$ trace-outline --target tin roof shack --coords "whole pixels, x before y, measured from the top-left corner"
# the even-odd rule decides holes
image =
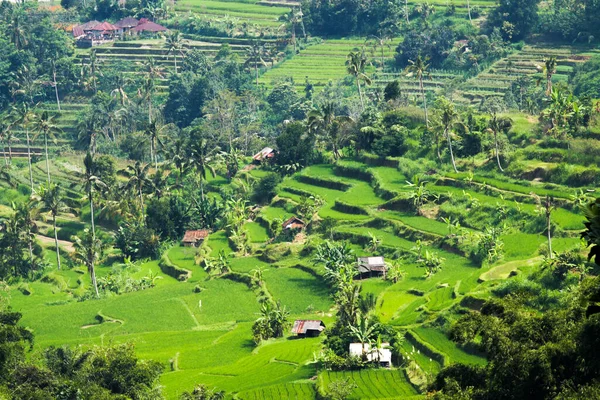
[[[315,337],[319,336],[321,332],[325,329],[324,323],[320,320],[295,320],[292,330],[292,333],[296,334],[299,337]]]
[[[358,257],[357,264],[358,274],[362,277],[366,276],[370,277],[375,276],[385,276],[388,268],[385,262],[384,257],[380,256],[375,256],[373,257]]]
[[[291,230],[298,229],[300,230],[304,228],[306,224],[305,223],[305,222],[298,218],[294,216],[287,220],[282,224],[283,230]]]
[[[199,247],[208,236],[210,231],[206,230],[189,230],[185,232],[185,234],[182,243],[185,247]]]
[[[359,357],[368,362],[373,363],[373,362],[377,363],[381,366],[389,369],[392,365],[392,353],[389,347],[389,343],[382,343],[380,349],[372,348],[369,343],[364,343],[364,348],[362,343],[351,343],[349,347],[349,352],[350,356],[354,356]]]
[[[253,163],[255,164],[259,164],[264,161],[262,160],[267,160],[273,158],[275,155],[275,150],[269,147],[265,147],[259,152],[253,156]]]

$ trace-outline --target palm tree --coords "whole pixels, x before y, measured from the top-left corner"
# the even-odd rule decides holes
[[[23,230],[23,234],[26,238],[28,243],[29,257],[30,262],[33,266],[34,255],[33,254],[33,243],[34,235],[31,228],[35,227],[35,223],[39,210],[37,207],[37,200],[30,198],[28,201],[19,203],[13,206],[15,213],[15,217],[19,220],[19,224]]]
[[[94,204],[93,199],[94,189],[99,189],[106,188],[106,184],[96,175],[97,173],[95,164],[93,158],[92,154],[88,151],[83,161],[84,167],[83,183],[86,194],[90,203],[91,219],[91,224],[93,237],[95,238],[95,227]]]
[[[207,178],[207,169],[214,178],[216,176],[216,172],[212,164],[214,160],[213,156],[217,149],[209,145],[208,141],[206,139],[202,139],[192,144],[191,151],[191,163],[195,168],[200,182],[201,196],[201,200],[204,201],[204,196],[203,183]]]
[[[74,240],[73,246],[75,250],[74,255],[74,259],[79,262],[80,262],[86,266],[90,275],[97,299],[99,296],[95,271],[95,264],[102,259],[104,251],[104,246],[102,241],[96,238],[94,233],[87,229],[85,229],[82,237],[75,237]]]
[[[364,81],[366,85],[371,85],[371,79],[366,75],[365,70],[368,61],[363,52],[355,51],[351,51],[347,57],[346,63],[347,73],[354,76],[358,89],[362,109],[364,110],[364,104],[360,81]]]
[[[57,104],[57,107],[58,111],[61,111],[60,101],[59,97],[58,86],[56,78],[56,59],[53,59],[49,61],[51,61],[52,71],[52,77],[53,79],[51,83],[52,87],[54,87],[55,91],[55,95]]]
[[[507,132],[512,126],[512,120],[507,117],[498,117],[496,113],[493,113],[490,118],[486,132],[493,134],[494,138],[495,146],[495,154],[497,161],[498,167],[502,173],[504,171],[500,162],[499,156],[499,152],[498,133],[503,132]]]
[[[385,72],[385,62],[384,49],[385,47],[390,48],[390,44],[386,43],[391,39],[387,36],[382,34],[380,36],[374,35],[369,36],[364,44],[370,44],[374,51],[376,51],[378,46],[381,51],[381,64],[382,72]]]
[[[280,16],[279,20],[285,23],[280,26],[280,30],[285,29],[290,29],[292,37],[291,38],[294,48],[294,54],[298,53],[297,52],[296,33],[296,26],[301,22],[305,40],[306,38],[306,34],[302,20],[303,14],[301,10],[297,10],[294,6],[289,13]]]
[[[470,22],[472,23],[471,9],[470,6],[470,0],[467,0],[468,15],[469,17]]]
[[[47,179],[47,184],[50,185],[49,157],[48,156],[48,138],[49,136],[54,139],[56,139],[55,135],[61,131],[55,123],[55,116],[50,116],[47,111],[43,111],[34,122],[34,128],[39,133],[34,136],[34,142],[39,134],[44,134],[45,156]]]
[[[78,134],[78,141],[82,144],[87,145],[87,151],[91,152],[92,155],[96,154],[97,142],[98,133],[103,134],[104,132],[100,127],[100,122],[97,115],[93,114],[86,116],[80,120],[77,126]]]
[[[265,44],[261,44],[257,41],[252,41],[246,49],[247,55],[247,59],[244,65],[247,67],[252,67],[255,71],[256,85],[258,88],[259,82],[259,66],[268,67],[263,57],[267,57],[269,54]]]
[[[427,58],[423,59],[419,54],[415,61],[409,60],[410,65],[406,68],[407,76],[414,76],[419,82],[419,89],[421,92],[423,101],[425,116],[425,122],[427,127],[429,127],[427,104],[424,87],[423,81],[425,78],[432,79],[428,70],[429,66],[427,63]]]
[[[92,49],[90,52],[89,63],[88,67],[93,84],[94,92],[95,93],[97,93],[97,74],[102,75],[102,74],[99,68],[99,59],[97,58],[96,49]]]
[[[152,98],[154,94],[155,88],[155,80],[164,77],[164,73],[161,67],[157,64],[153,58],[149,58],[144,64],[145,74],[144,81],[141,89],[138,93],[142,101],[146,101],[148,105],[148,124],[152,123]]]
[[[36,117],[35,113],[33,111],[26,103],[22,103],[20,107],[13,107],[13,112],[15,123],[22,126],[26,133],[27,146],[28,160],[30,183],[32,194],[34,191],[34,187],[32,169],[31,157],[31,153],[29,129],[32,122],[35,121]]]
[[[52,218],[55,242],[58,269],[61,270],[60,254],[56,224],[56,217],[60,212],[67,208],[62,199],[62,191],[59,185],[54,184],[50,184],[47,186],[40,186],[38,200],[43,210],[50,212]]]
[[[10,165],[12,161],[12,139],[13,141],[12,126],[8,116],[3,114],[4,115],[0,115],[0,140],[2,143],[2,148],[5,165]],[[8,146],[8,151],[9,157],[7,157],[6,149]]]
[[[134,165],[129,165],[126,169],[121,171],[128,178],[128,182],[124,185],[125,189],[133,191],[139,198],[140,205],[140,209],[143,214],[144,207],[143,198],[143,194],[146,189],[152,186],[152,182],[148,175],[148,172],[151,164],[147,164],[144,166],[141,165],[140,161],[136,161]]]
[[[541,68],[538,65],[538,71],[540,68],[546,79],[546,96],[550,96],[552,92],[552,77],[556,72],[557,60],[554,56],[544,60],[544,64]]]
[[[154,121],[148,125],[144,131],[144,134],[150,143],[150,147],[151,163],[154,162],[156,168],[158,168],[158,147],[164,147],[164,144],[162,140],[164,136],[164,131],[171,126],[169,125],[160,125],[155,121]]]
[[[177,54],[184,56],[183,49],[186,42],[182,37],[179,31],[174,30],[170,32],[172,33],[166,35],[165,47],[168,48],[167,55],[174,54],[175,73],[178,74],[177,63]]]
[[[321,105],[320,109],[310,111],[307,117],[307,123],[310,130],[321,134],[322,140],[331,145],[334,157],[336,159],[340,158],[339,147],[344,145],[343,138],[339,134],[339,129],[343,124],[355,122],[354,120],[347,116],[339,116],[335,115],[336,105],[333,101]]]
[[[14,44],[16,49],[20,50],[29,43],[27,38],[28,34],[25,27],[27,26],[26,20],[26,16],[23,7],[15,7],[10,18],[8,29],[9,40]]]
[[[177,184],[179,184],[180,180],[184,173],[188,169],[190,162],[190,160],[186,153],[187,142],[184,137],[179,137],[174,141],[172,142],[167,151],[168,152],[167,156],[166,156],[179,172],[177,176]]]
[[[128,96],[124,88],[132,81],[127,78],[122,74],[117,74],[114,78],[114,84],[115,88],[111,91],[111,95],[119,98],[120,103],[123,108],[127,100],[128,100]]]
[[[466,127],[462,122],[458,121],[459,114],[455,109],[452,102],[443,97],[441,97],[435,102],[439,109],[439,119],[438,124],[441,129],[443,129],[443,136],[446,138],[451,158],[452,165],[455,172],[458,172],[455,161],[453,150],[451,137],[453,129],[458,125],[466,129]]]

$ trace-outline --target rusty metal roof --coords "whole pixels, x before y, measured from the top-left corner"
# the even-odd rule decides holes
[[[304,221],[303,221],[297,217],[293,216],[287,220],[282,224],[283,228],[286,229],[293,228],[294,226],[292,225],[299,225],[303,226],[305,225]]]
[[[385,262],[384,257],[380,256],[373,257],[359,257],[357,262],[358,266],[359,273],[365,273],[373,271],[377,271],[384,272],[387,268]]]
[[[297,334],[305,334],[309,330],[314,330],[323,331],[325,328],[325,326],[321,320],[295,320],[292,330],[292,333]]]
[[[202,240],[209,236],[209,230],[188,230],[187,232],[186,230],[184,237],[182,241],[185,242],[190,243],[194,243],[198,241],[198,240]]]

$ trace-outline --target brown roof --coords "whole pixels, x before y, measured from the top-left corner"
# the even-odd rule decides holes
[[[96,31],[114,31],[119,29],[115,26],[107,22],[103,22],[99,24],[94,26],[91,30]]]
[[[165,31],[168,29],[163,26],[155,23],[151,21],[146,21],[144,22],[140,21],[139,25],[132,29],[137,32],[147,31],[150,32],[160,32]]]
[[[94,21],[90,21],[78,26],[80,28],[84,31],[86,31],[90,30],[96,26],[100,24],[100,22],[96,20],[92,20]]]
[[[186,230],[184,237],[182,241],[185,243],[194,243],[200,240],[202,240],[209,236],[209,231],[207,230],[188,230],[187,232]]]
[[[265,147],[259,152],[253,156],[253,160],[259,161],[265,158],[272,158],[274,155],[274,151],[273,149],[269,147]]]
[[[373,271],[383,272],[387,270],[387,267],[385,263],[384,257],[378,256],[374,257],[358,257],[358,269],[360,273],[365,273]]]
[[[320,320],[295,320],[292,330],[292,333],[297,334],[305,334],[309,330],[313,330],[324,331],[325,327],[324,323]]]
[[[300,227],[302,227],[306,224],[302,220],[294,216],[284,222],[282,225],[284,229]]]
[[[140,22],[136,19],[131,17],[127,17],[125,18],[120,20],[114,24],[116,27],[121,28],[129,28],[137,26]]]
[[[72,30],[72,35],[76,38],[82,36],[86,35],[85,34],[84,30],[80,27],[82,26],[74,26]]]

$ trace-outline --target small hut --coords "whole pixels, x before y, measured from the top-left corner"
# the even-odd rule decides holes
[[[292,333],[296,334],[299,337],[315,337],[319,336],[321,332],[325,329],[324,323],[320,320],[295,320],[292,330]]]
[[[208,236],[210,232],[207,230],[190,230],[186,231],[182,241],[182,244],[186,247],[199,247]]]
[[[371,276],[378,276],[382,275],[385,276],[387,270],[387,266],[385,262],[384,257],[380,256],[373,257],[359,257],[357,261],[357,265],[358,273],[362,276],[366,275]]]
[[[267,147],[263,148],[263,149],[253,156],[253,163],[259,164],[260,163],[264,160],[270,159],[274,157],[275,153],[274,149]]]
[[[351,343],[349,347],[349,352],[350,356],[360,357],[366,359],[366,361],[371,363],[378,362],[382,367],[389,368],[392,366],[392,353],[389,347],[389,343],[382,343],[380,349],[372,348],[369,343]]]
[[[305,222],[298,218],[294,216],[287,220],[282,224],[283,230],[303,229],[306,225]]]

